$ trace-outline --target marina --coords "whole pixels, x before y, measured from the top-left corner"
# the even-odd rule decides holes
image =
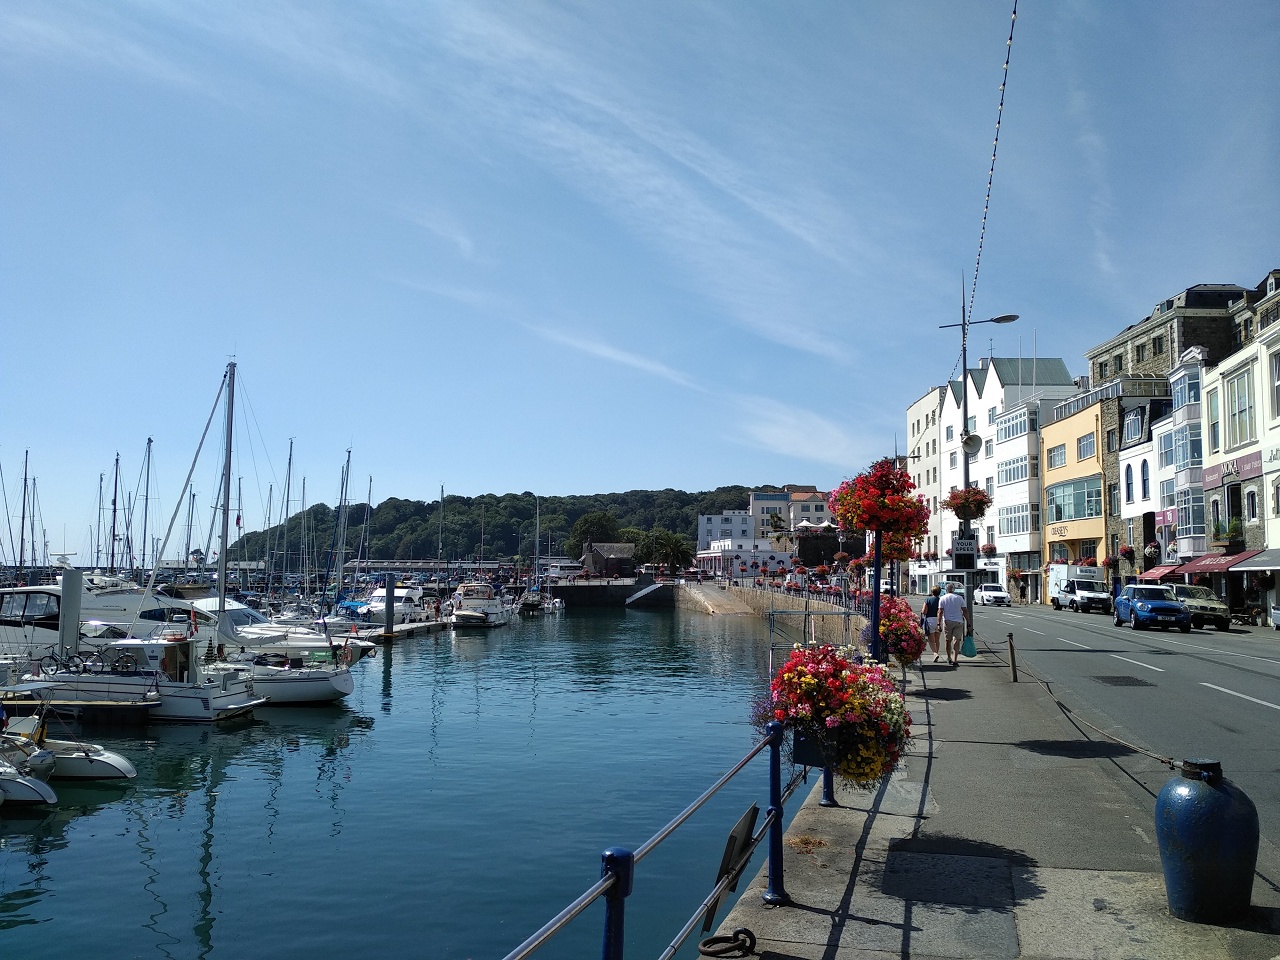
[[[94,731],[91,740],[131,760],[139,774],[125,785],[57,783],[58,806],[15,816],[0,807],[0,936],[15,956],[48,952],[50,931],[57,930],[57,954],[127,957],[339,956],[353,951],[446,957],[503,957],[599,876],[601,850],[649,837],[757,742],[749,705],[763,690],[768,667],[767,625],[755,617],[711,617],[686,611],[585,610],[552,617],[515,618],[504,628],[407,636],[351,667],[355,690],[338,704],[257,710],[252,721],[213,725],[151,724],[141,731]],[[730,785],[637,870],[635,894],[628,900],[628,951],[640,956],[659,954],[713,883],[729,827],[764,793],[763,772]],[[598,952],[601,912],[593,907],[538,955],[575,958]]]

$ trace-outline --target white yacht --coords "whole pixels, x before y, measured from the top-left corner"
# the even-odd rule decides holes
[[[99,745],[85,742],[54,739],[47,736],[48,714],[42,709],[28,716],[10,719],[5,732],[0,738],[8,746],[31,758],[39,752],[48,752],[52,759],[51,778],[56,779],[90,781],[124,779],[134,779],[137,775],[136,769],[128,759]]]
[[[423,622],[429,619],[422,602],[424,591],[420,586],[407,586],[398,584],[393,588],[394,608],[394,618],[396,624]],[[357,609],[359,615],[374,623],[386,623],[386,608],[387,592],[385,588],[377,588],[370,595],[367,601]]]
[[[495,627],[504,625],[510,622],[512,615],[512,607],[506,605],[496,593],[492,585],[481,580],[461,583],[452,596],[452,607],[451,622],[454,627]]]

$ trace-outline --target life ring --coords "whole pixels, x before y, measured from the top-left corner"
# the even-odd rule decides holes
[[[339,659],[342,664],[349,667],[353,661],[352,651],[349,645],[344,644],[340,652]]]

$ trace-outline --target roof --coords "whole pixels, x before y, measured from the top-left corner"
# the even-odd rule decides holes
[[[1006,386],[1019,383],[1029,385],[1033,383],[1038,386],[1058,385],[1062,386],[1073,385],[1075,381],[1063,360],[1059,358],[993,358],[990,363],[1002,385]]]
[[[597,553],[605,559],[630,559],[634,557],[636,545],[632,543],[594,543],[590,545],[593,552]]]

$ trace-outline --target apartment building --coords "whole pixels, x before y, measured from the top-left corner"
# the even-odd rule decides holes
[[[753,537],[752,522],[752,512],[748,510],[727,510],[719,514],[698,516],[698,536],[697,549],[701,551],[709,549],[711,543],[715,541],[740,540],[747,540]]]

